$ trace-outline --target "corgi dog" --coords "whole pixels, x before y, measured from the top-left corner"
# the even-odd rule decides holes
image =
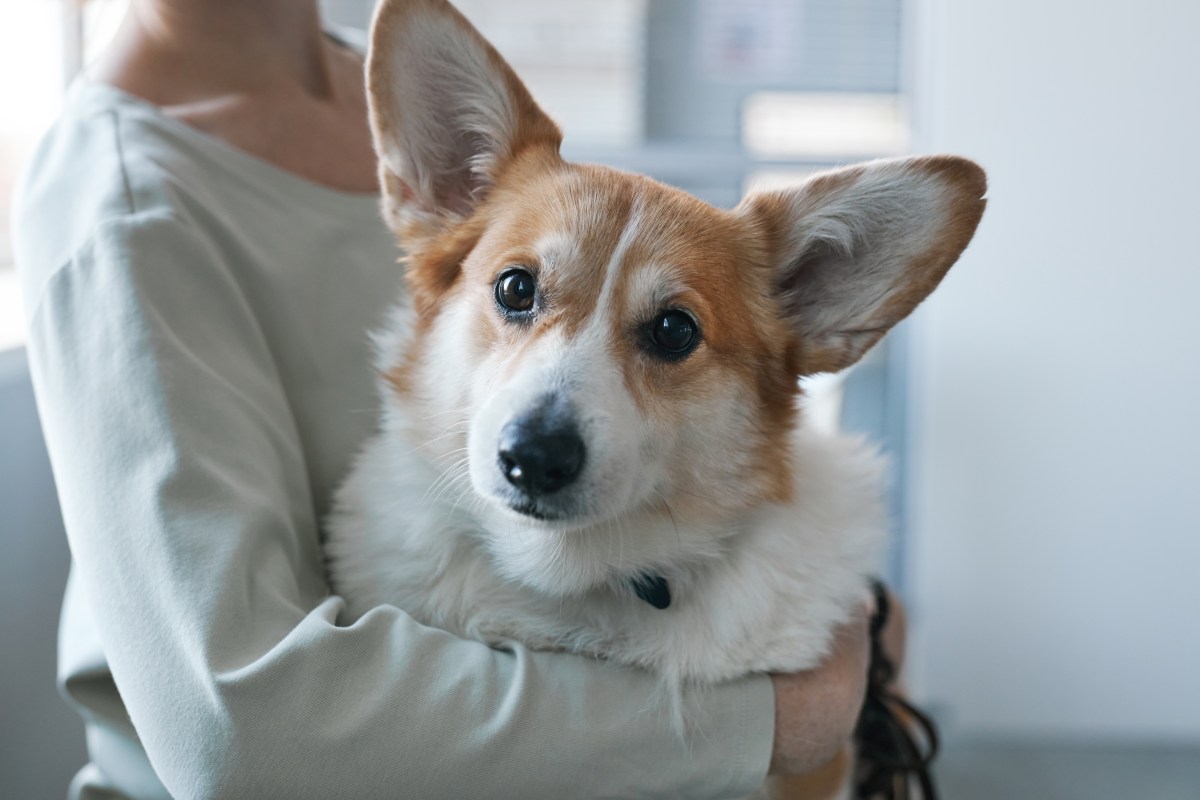
[[[815,666],[830,649],[832,631],[862,607],[886,534],[880,459],[858,441],[815,433],[800,418],[798,378],[849,367],[931,292],[969,242],[984,210],[985,176],[974,163],[950,155],[879,161],[826,172],[790,190],[753,194],[724,211],[654,180],[605,167],[568,163],[559,155],[560,132],[494,48],[445,0],[384,0],[375,15],[368,61],[368,86],[385,217],[403,249],[409,291],[377,338],[382,420],[336,497],[325,543],[331,579],[352,621],[379,604],[394,604],[422,623],[485,642],[518,640],[533,648],[578,653],[652,671],[669,687],[713,683],[757,672],[793,672]]]

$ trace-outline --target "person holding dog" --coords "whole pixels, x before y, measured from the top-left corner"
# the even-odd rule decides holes
[[[696,696],[697,731],[685,742],[653,708],[656,686],[651,676],[567,655],[488,647],[418,625],[395,608],[381,607],[349,628],[338,625],[339,599],[329,596],[321,562],[319,525],[334,489],[370,428],[375,400],[368,335],[402,287],[394,243],[381,220],[359,53],[323,32],[316,0],[133,0],[117,40],[88,77],[76,83],[24,182],[17,213],[18,255],[30,317],[29,357],[74,559],[62,620],[60,673],[65,693],[86,720],[91,761],[75,778],[71,797],[728,797],[754,791],[766,773],[803,776],[830,761],[849,740],[864,693],[868,648],[866,616],[840,631],[828,662],[807,674],[750,677]]]

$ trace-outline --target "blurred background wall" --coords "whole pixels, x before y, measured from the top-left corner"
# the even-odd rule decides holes
[[[921,150],[961,152],[979,160],[990,172],[989,208],[968,254],[922,311],[912,339],[910,582],[916,628],[913,673],[919,693],[942,708],[951,727],[974,734],[1200,744],[1200,579],[1200,417],[1200,254],[1199,250],[1200,62],[1197,57],[1200,4],[1183,0],[1087,3],[1064,0],[919,0],[915,6],[913,54],[916,143]]]
[[[933,298],[847,378],[810,382],[820,419],[883,441],[896,466],[892,497],[897,543],[886,569],[911,606],[910,682],[918,698],[933,708],[951,743],[942,770],[948,798],[1195,798],[1200,779],[1199,582],[1193,575],[1200,560],[1200,373],[1198,221],[1200,91],[1195,43],[1200,5],[1190,0],[1008,0],[461,0],[460,5],[509,58],[565,129],[567,155],[651,173],[721,205],[733,205],[748,186],[794,181],[832,164],[905,152],[957,152],[977,159],[990,173],[989,208],[973,244]],[[20,347],[22,326],[4,225],[0,226],[0,642],[0,796],[58,797],[82,757],[82,733],[53,690],[54,626],[68,559]],[[63,76],[98,48],[121,14],[122,0],[91,0],[80,18],[75,0],[41,0],[0,7],[1,96],[14,99],[0,109],[0,197],[55,107]],[[369,17],[372,0],[325,0],[329,20],[361,29]]]

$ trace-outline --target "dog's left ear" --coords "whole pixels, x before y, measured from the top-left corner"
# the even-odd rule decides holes
[[[758,228],[772,254],[775,288],[787,322],[800,340],[803,374],[837,371],[853,364],[893,326],[904,318],[933,290],[972,238],[985,207],[986,176],[972,161],[949,155],[874,162],[818,175],[794,190],[749,195],[736,210]]]
[[[562,135],[554,122],[541,111],[512,69],[461,13],[444,0],[383,0],[377,9],[372,28],[367,77],[372,132],[380,164],[385,216],[410,249],[468,216],[485,197],[508,162],[523,150],[540,147],[556,155]]]

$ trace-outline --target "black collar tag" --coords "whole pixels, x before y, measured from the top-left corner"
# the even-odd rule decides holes
[[[671,595],[667,580],[660,575],[652,573],[644,573],[630,580],[630,586],[639,598],[658,609],[667,609],[671,603]]]

